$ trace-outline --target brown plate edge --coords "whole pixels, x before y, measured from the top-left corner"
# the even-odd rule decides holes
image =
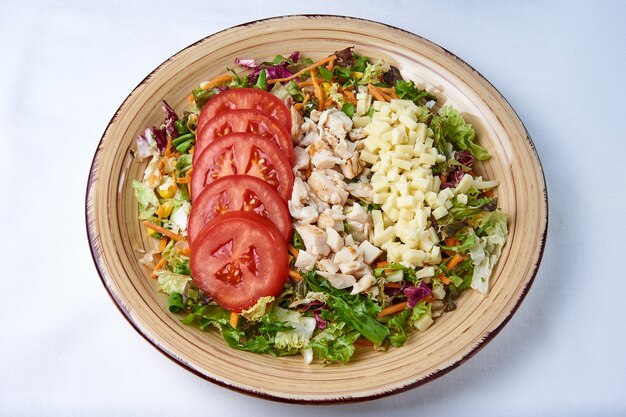
[[[435,43],[421,36],[400,28],[383,23],[358,17],[324,14],[293,14],[260,19],[225,28],[193,43],[175,53],[158,66],[139,83],[124,100],[113,115],[100,139],[91,165],[87,183],[85,201],[85,216],[87,236],[93,261],[102,283],[111,299],[122,314],[135,330],[147,341],[170,360],[201,378],[234,391],[259,398],[284,403],[310,405],[328,405],[361,402],[375,400],[404,392],[425,384],[448,373],[463,364],[475,355],[491,341],[504,327],[510,320],[523,302],[537,275],[546,245],[549,219],[548,195],[544,171],[538,153],[527,129],[515,110],[497,88],[477,70],[455,54]],[[490,332],[471,350],[460,359],[424,378],[404,386],[365,397],[341,396],[330,399],[307,399],[282,397],[232,385],[202,373],[181,359],[176,357],[141,329],[134,321],[129,312],[107,282],[106,273],[98,260],[103,256],[95,242],[99,239],[92,225],[94,220],[90,202],[90,196],[97,169],[96,163],[102,147],[102,143],[110,126],[117,118],[119,113],[129,98],[157,72],[160,68],[182,52],[223,32],[234,28],[247,26],[259,23],[296,17],[348,19],[376,24],[414,36],[432,44],[444,51],[447,55],[465,65],[490,86],[514,113],[524,130],[527,142],[532,150],[541,174],[543,186],[545,213],[545,226],[541,236],[540,250],[531,277],[522,290],[512,310],[495,329]]]

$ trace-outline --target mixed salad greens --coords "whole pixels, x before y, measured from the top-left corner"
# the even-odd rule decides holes
[[[136,159],[150,158],[142,180],[132,180],[139,207],[139,219],[145,224],[148,235],[156,241],[156,249],[144,254],[141,261],[152,269],[152,276],[158,283],[158,290],[168,296],[169,310],[185,324],[197,326],[201,330],[217,329],[229,345],[236,349],[278,356],[302,354],[307,362],[314,358],[324,362],[348,362],[358,347],[367,347],[382,350],[403,345],[412,332],[426,330],[437,317],[456,308],[455,301],[461,292],[471,287],[486,294],[489,287],[489,278],[505,243],[507,232],[507,217],[497,206],[497,198],[493,190],[498,182],[484,180],[474,172],[475,162],[489,159],[489,153],[477,143],[474,130],[452,106],[437,106],[436,95],[403,78],[397,68],[358,54],[351,48],[333,53],[332,60],[314,61],[295,52],[286,57],[279,55],[267,63],[244,58],[234,61],[238,68],[219,78],[199,85],[190,96],[191,109],[178,114],[163,100],[165,120],[161,126],[148,128],[137,140]],[[410,100],[420,108],[420,122],[425,123],[431,131],[433,146],[443,158],[432,167],[432,174],[438,178],[440,189],[453,189],[463,183],[467,189],[462,198],[453,198],[446,215],[438,219],[431,217],[429,221],[436,233],[442,261],[428,266],[435,268],[431,277],[420,274],[421,267],[413,267],[403,262],[388,262],[384,252],[373,269],[376,291],[354,294],[349,289],[336,289],[314,269],[308,272],[298,271],[298,279],[289,279],[279,297],[263,297],[234,321],[231,313],[215,303],[193,284],[190,269],[190,249],[185,237],[191,205],[189,188],[192,159],[199,113],[208,100],[222,90],[251,87],[271,92],[306,118],[312,111],[336,107],[352,119],[359,111],[355,93],[366,92],[379,101]],[[291,243],[296,251],[305,249],[305,244],[295,231]],[[380,209],[380,205],[369,201],[362,204],[369,211]],[[376,111],[372,105],[364,113],[371,117]],[[467,184],[466,173],[471,176]]]

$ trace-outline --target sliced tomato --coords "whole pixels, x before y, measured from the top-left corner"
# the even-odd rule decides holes
[[[224,308],[238,313],[253,306],[261,296],[278,296],[282,290],[288,275],[288,265],[287,244],[282,235],[275,225],[265,218],[257,214],[249,212],[229,212],[215,218],[204,226],[191,247],[190,266],[194,284]]]
[[[226,212],[235,211],[245,211],[257,213],[273,222],[277,226],[286,242],[290,237],[292,229],[291,218],[285,202],[274,188],[261,179],[247,175],[231,175],[218,179],[207,185],[194,201],[189,217],[188,228],[189,243],[193,243],[194,238],[204,225],[217,216]]]
[[[256,110],[248,109],[238,109],[236,110],[229,110],[218,113],[215,117],[208,121],[198,133],[196,141],[194,155],[197,155],[205,149],[207,145],[217,138],[230,133],[241,132],[255,133],[272,140],[287,156],[291,164],[293,164],[295,157],[290,133],[286,129],[284,125],[271,118],[264,113]]]
[[[260,178],[276,189],[285,202],[290,199],[294,180],[290,164],[281,152],[279,148],[268,139],[252,133],[231,133],[216,140],[209,144],[196,160],[193,166],[191,185],[191,195],[194,202],[205,186],[221,177],[237,174],[245,174]]]
[[[288,132],[291,132],[291,111],[284,105],[282,101],[272,94],[255,88],[236,88],[224,91],[212,97],[203,107],[198,120],[197,131],[200,132],[206,123],[221,112],[228,110],[239,109],[254,109],[262,112],[285,126]]]

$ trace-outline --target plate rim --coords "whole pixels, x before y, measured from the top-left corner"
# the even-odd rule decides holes
[[[124,99],[108,122],[96,148],[90,167],[85,196],[85,220],[87,239],[89,244],[91,256],[101,281],[112,301],[128,322],[142,337],[162,354],[173,362],[203,379],[236,392],[267,400],[291,404],[316,405],[330,405],[370,401],[405,392],[428,383],[456,369],[474,356],[496,337],[513,317],[525,299],[537,276],[546,247],[549,224],[549,207],[548,190],[543,167],[538,152],[526,127],[516,110],[496,87],[476,69],[454,53],[427,38],[404,29],[382,22],[354,16],[327,14],[288,14],[258,19],[231,26],[212,33],[184,47],[167,58],[139,82]],[[540,247],[530,279],[523,287],[513,307],[499,325],[488,333],[461,358],[423,378],[399,387],[364,396],[338,396],[331,398],[308,399],[275,395],[231,384],[203,373],[193,367],[182,358],[177,358],[157,342],[155,337],[137,324],[109,283],[110,279],[98,260],[104,257],[104,253],[97,245],[98,237],[95,228],[95,213],[91,206],[93,185],[96,181],[95,177],[98,169],[97,162],[103,149],[103,142],[111,126],[116,120],[127,101],[165,65],[183,52],[224,32],[238,28],[277,21],[298,18],[316,19],[315,18],[359,21],[381,26],[419,39],[440,49],[449,57],[459,62],[470,70],[484,82],[486,82],[513,113],[523,129],[525,139],[531,150],[540,174],[545,214],[545,224],[540,237]]]

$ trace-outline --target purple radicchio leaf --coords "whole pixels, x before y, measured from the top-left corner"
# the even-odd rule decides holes
[[[320,314],[321,310],[321,308],[317,308],[319,309],[313,310],[313,315],[316,321],[317,325],[317,326],[320,330],[324,330],[327,326],[327,321],[321,318]]]
[[[167,132],[172,138],[176,138],[178,136],[178,132],[176,128],[174,123],[179,119],[176,113],[168,103],[164,99],[162,102],[162,108],[165,113],[167,117],[166,119],[165,126]]]
[[[152,155],[152,149],[154,145],[156,145],[153,139],[151,128],[147,128],[144,133],[137,136],[136,141],[138,151],[137,154],[137,159],[141,160],[151,155]]]
[[[403,291],[404,294],[407,298],[408,306],[411,308],[415,306],[418,302],[432,293],[430,287],[424,282],[420,280],[420,284],[416,287],[412,285],[407,286]]]
[[[449,181],[444,182],[441,186],[440,188],[442,189],[455,187],[461,180],[465,174],[465,172],[460,168],[456,168],[448,177]],[[449,178],[452,177],[451,179]]]
[[[299,51],[294,51],[289,55],[288,60],[289,60],[294,63],[296,63],[299,59]]]
[[[470,168],[474,161],[474,157],[471,153],[467,151],[460,150],[455,152],[455,159],[460,163]]]
[[[243,59],[235,58],[234,64],[250,69],[254,69],[259,66],[258,65],[256,60],[252,59]]]
[[[152,129],[152,133],[157,145],[160,152],[164,151],[167,145],[167,139],[166,130],[165,128],[159,129],[153,127]]]

